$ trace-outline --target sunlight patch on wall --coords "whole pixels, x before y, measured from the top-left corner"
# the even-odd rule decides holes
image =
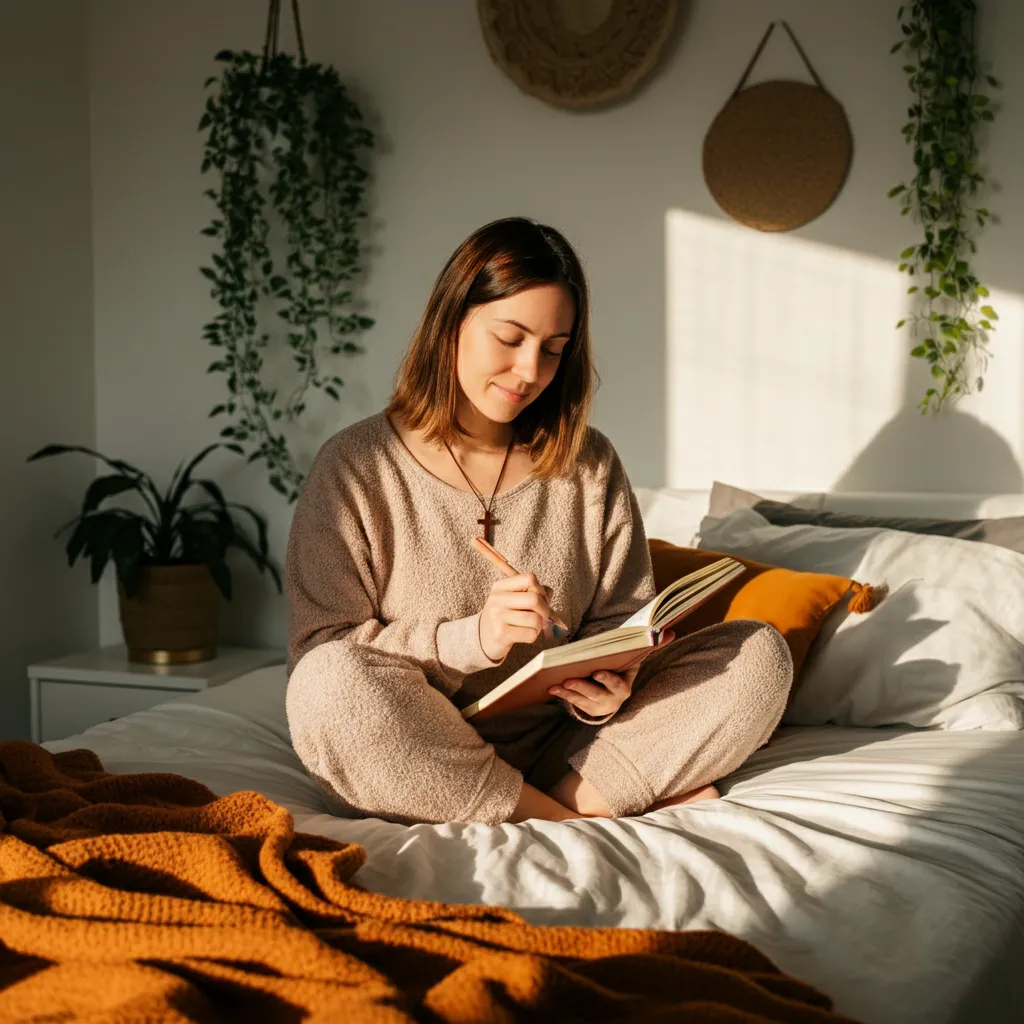
[[[754,489],[811,490],[854,487],[889,490],[1020,491],[1024,461],[1024,296],[994,290],[990,300],[1001,316],[982,393],[971,395],[938,417],[920,417],[915,408],[928,384],[926,365],[909,357],[910,334],[894,328],[908,308],[907,278],[896,270],[896,263],[787,235],[759,233],[724,220],[673,210],[666,217],[667,283],[667,486],[704,489],[716,478]]]
[[[893,263],[790,236],[760,233],[725,221],[673,210],[667,214],[667,485],[703,489],[716,478],[752,488],[826,490],[902,403],[905,345],[892,326],[903,313],[906,287]]]

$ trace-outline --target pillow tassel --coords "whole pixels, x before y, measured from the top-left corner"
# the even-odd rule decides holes
[[[863,614],[873,609],[877,605],[879,597],[874,587],[862,584],[856,581],[851,581],[851,589],[853,593],[847,607],[850,612],[856,614]]]

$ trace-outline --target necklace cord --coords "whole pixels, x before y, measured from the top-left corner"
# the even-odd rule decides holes
[[[515,439],[514,432],[506,451],[500,472],[488,503],[485,503],[482,495],[470,479],[463,468],[459,463],[454,453],[446,441],[444,443],[457,467],[467,482],[483,508],[485,515],[490,515],[490,509],[500,486]]]

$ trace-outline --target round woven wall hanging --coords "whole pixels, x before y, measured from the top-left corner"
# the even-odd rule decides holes
[[[816,84],[793,81],[770,81],[743,88],[776,23],[769,27],[734,92],[714,120],[703,142],[703,174],[710,192],[722,209],[737,221],[763,231],[783,231],[797,228],[816,218],[831,205],[846,180],[852,157],[852,134],[842,105],[825,89],[788,25],[781,21]]]
[[[584,109],[610,104],[627,96],[653,67],[673,26],[678,0],[476,0],[483,35],[493,60],[522,91],[563,109]]]

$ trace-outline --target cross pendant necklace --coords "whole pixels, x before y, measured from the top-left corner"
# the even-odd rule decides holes
[[[492,519],[492,515],[489,508],[485,508],[483,518],[477,520],[477,523],[483,526],[483,539],[489,543],[492,541],[492,523],[497,521]]]
[[[483,539],[488,543],[492,543],[493,531],[493,524],[501,522],[494,518],[491,509],[506,468],[509,456],[515,441],[515,433],[511,438],[496,482],[489,501],[485,502],[483,497],[459,463],[447,442],[444,443],[456,465],[477,498],[480,502],[483,509],[483,517],[477,520],[477,524],[483,526]]]

